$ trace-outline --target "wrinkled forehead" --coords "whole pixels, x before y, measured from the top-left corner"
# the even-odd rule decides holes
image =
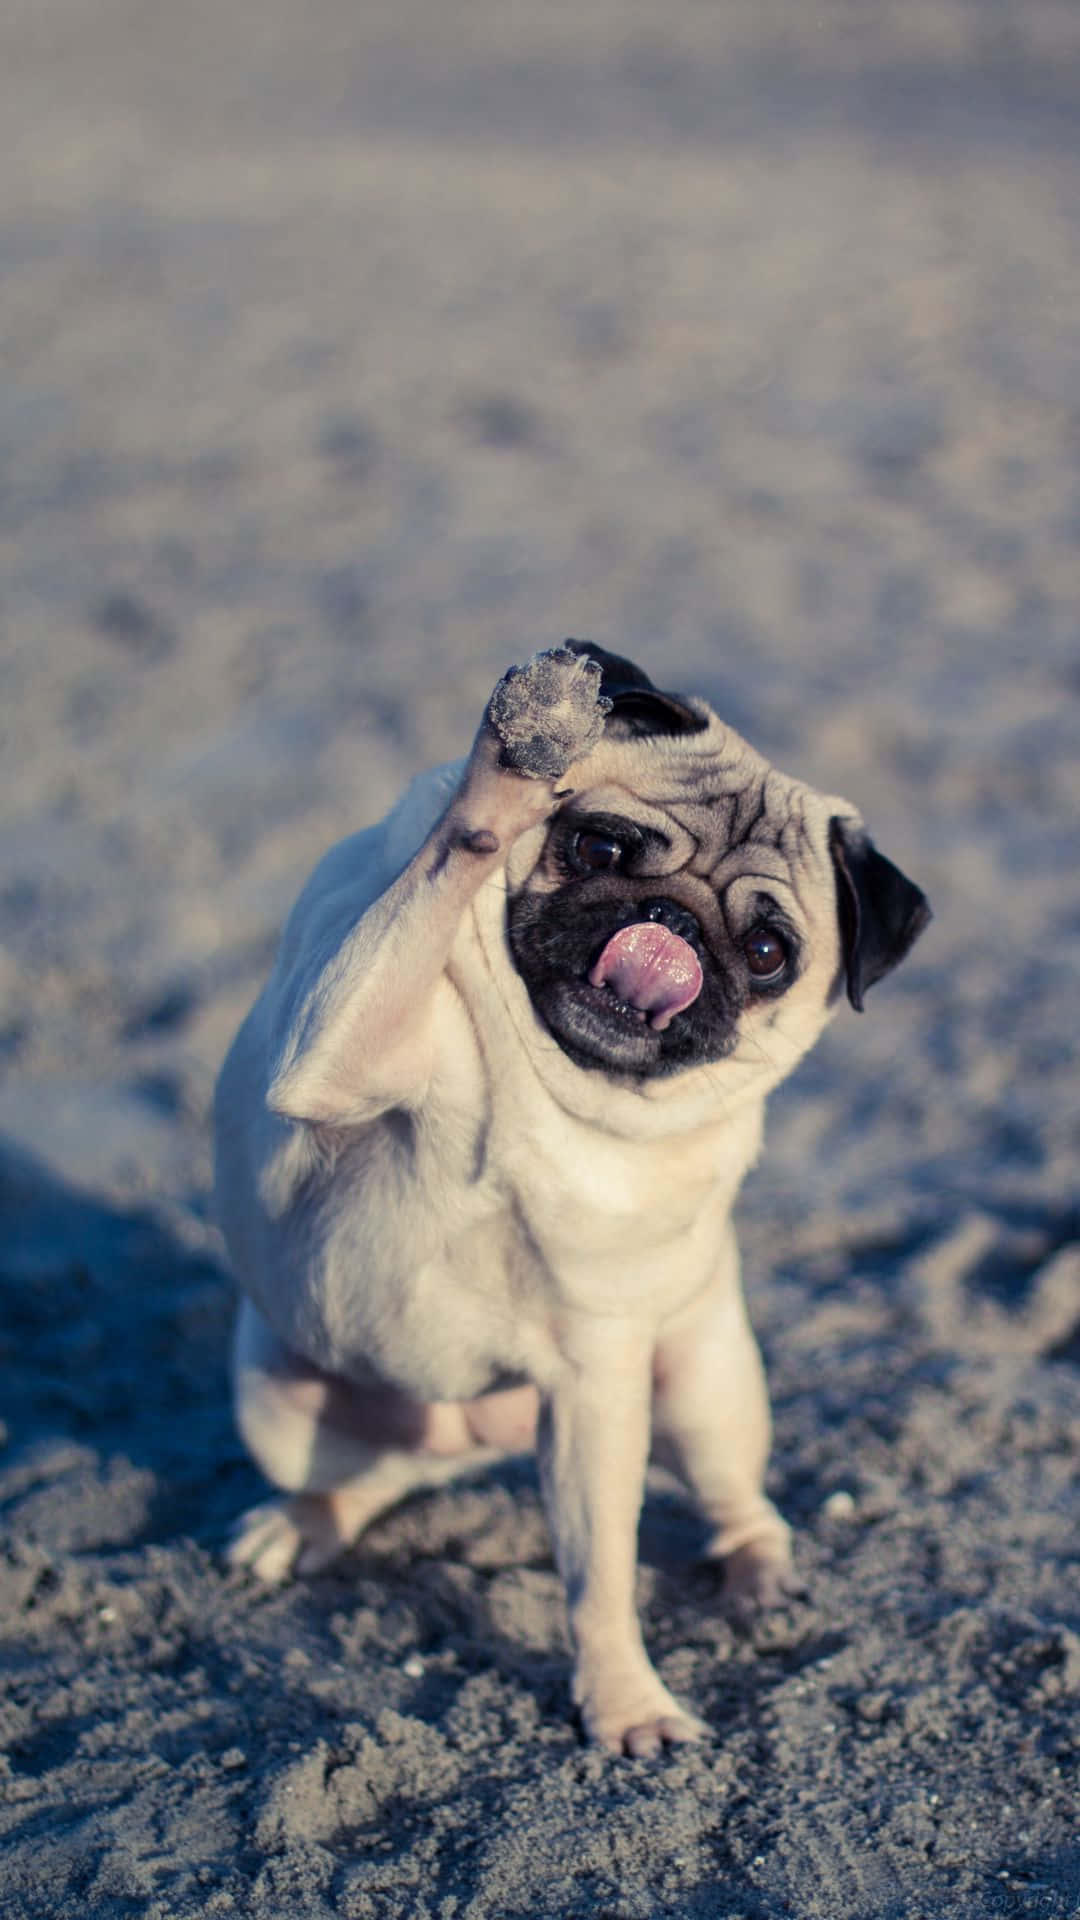
[[[819,843],[819,828],[826,839],[829,812],[851,812],[847,803],[822,794],[774,767],[760,752],[714,717],[705,731],[672,739],[604,740],[582,766],[575,805],[610,811],[628,810],[637,821],[647,824],[652,813],[657,831],[678,834],[684,862],[697,850],[720,855],[746,842],[788,858]]]
[[[779,777],[767,759],[731,728],[722,723],[702,701],[693,702],[696,709],[709,723],[697,731],[674,735],[629,736],[608,730],[586,760],[576,767],[582,789],[587,784],[590,790],[612,783],[665,807],[696,805],[716,809],[730,804],[740,793],[759,786],[768,775]]]
[[[676,740],[604,741],[584,765],[572,807],[577,811],[628,818],[668,843],[660,864],[667,872],[687,868],[707,878],[718,891],[753,886],[792,889],[805,909],[815,890],[830,876],[829,821],[834,814],[850,815],[854,810],[838,797],[825,795],[777,769],[732,730],[715,720],[706,731]]]

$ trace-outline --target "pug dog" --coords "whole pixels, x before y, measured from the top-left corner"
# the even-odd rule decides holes
[[[635,1609],[636,1528],[649,1458],[672,1468],[699,1506],[729,1591],[742,1607],[775,1602],[791,1581],[789,1529],[762,1489],[771,1428],[762,1367],[743,1301],[730,1213],[742,1178],[760,1150],[764,1098],[811,1046],[845,992],[852,1006],[903,958],[930,917],[923,893],[874,848],[854,807],[776,771],[700,700],[658,690],[637,666],[588,643],[569,642],[510,670],[494,690],[467,760],[420,776],[384,821],[338,844],[319,865],[289,918],[270,980],[238,1034],[220,1076],[215,1105],[217,1210],[243,1294],[233,1359],[237,1425],[279,1496],[238,1523],[230,1558],[267,1581],[324,1568],[394,1501],[502,1456],[535,1447],[573,1646],[573,1696],[589,1739],[639,1757],[704,1734],[703,1723],[665,1687],[647,1657]]]

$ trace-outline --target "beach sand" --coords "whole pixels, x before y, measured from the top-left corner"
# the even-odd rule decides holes
[[[0,1336],[5,1444],[0,1452],[0,1910],[16,1919],[654,1920],[1074,1920],[1080,1909],[1078,1471],[1080,1432],[1080,755],[1080,16],[1071,4],[695,3],[279,0],[149,9],[122,0],[9,7],[0,26],[0,781]],[[740,1638],[686,1509],[657,1485],[642,1514],[640,1606],[660,1673],[710,1720],[712,1741],[647,1764],[584,1749],[568,1711],[565,1625],[531,1462],[414,1501],[380,1522],[334,1573],[269,1593],[222,1567],[229,1523],[261,1490],[230,1423],[226,1355],[234,1301],[209,1212],[208,1097],[227,1042],[266,972],[285,911],[324,847],[381,812],[416,769],[464,750],[502,668],[572,632],[631,654],[661,683],[703,693],[777,763],[860,805],[879,844],[928,890],[936,921],[859,1019],[847,1008],[771,1108],[768,1145],[739,1208],[749,1296],[775,1399],[772,1492],[794,1525],[806,1597]]]

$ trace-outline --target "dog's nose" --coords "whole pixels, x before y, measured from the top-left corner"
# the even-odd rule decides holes
[[[642,919],[660,923],[673,933],[690,943],[700,941],[701,931],[700,926],[693,913],[673,900],[661,897],[646,900],[640,904],[637,911]]]

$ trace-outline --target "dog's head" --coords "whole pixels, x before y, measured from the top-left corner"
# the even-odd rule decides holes
[[[842,991],[860,1011],[864,992],[903,958],[931,916],[924,894],[874,848],[855,810],[780,773],[720,721],[705,702],[660,691],[633,664],[588,643],[568,642],[598,661],[612,706],[603,742],[582,767],[586,780],[554,817],[530,871],[510,878],[508,932],[513,958],[537,1014],[567,1056],[581,1067],[645,1080],[732,1057],[759,1058],[772,1079],[810,1045]]]

